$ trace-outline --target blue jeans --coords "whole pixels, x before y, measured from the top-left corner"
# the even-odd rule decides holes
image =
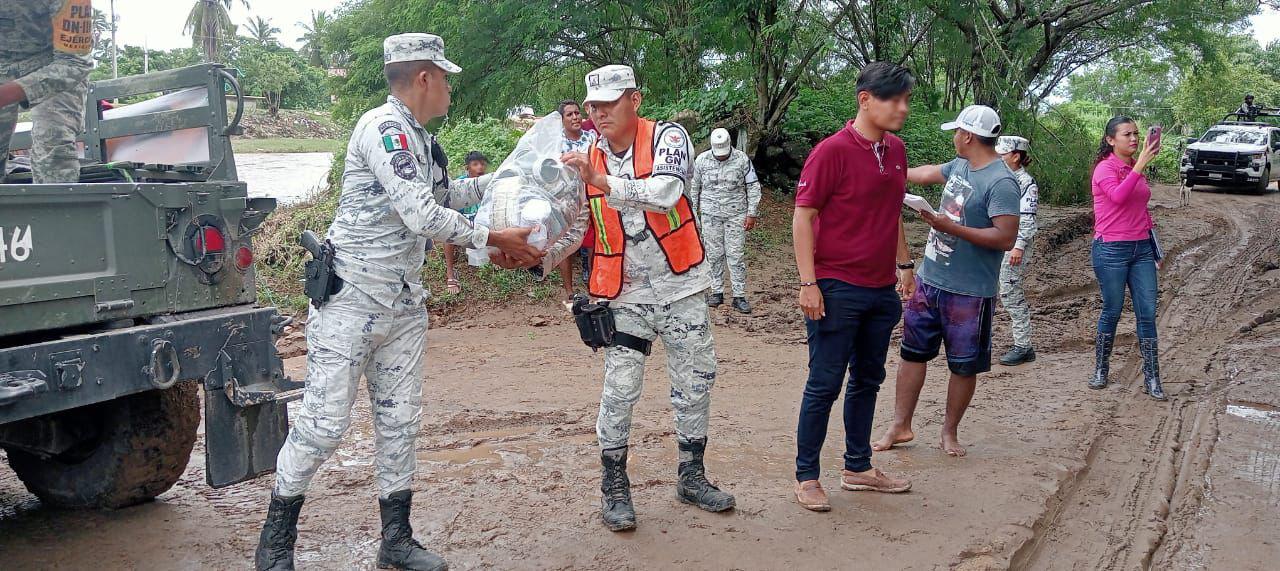
[[[860,472],[871,468],[871,431],[878,391],[886,376],[885,365],[892,332],[902,314],[901,302],[892,286],[881,288],[864,288],[833,279],[822,279],[817,283],[823,295],[826,316],[817,321],[806,319],[810,370],[801,405],[797,430],[796,479],[800,481],[818,479],[820,472],[820,454],[826,436],[831,409],[847,379],[843,417],[845,428],[845,470]]]
[[[1126,285],[1129,291],[1137,319],[1138,338],[1157,338],[1155,321],[1158,285],[1153,244],[1150,240],[1105,242],[1097,238],[1092,243],[1091,254],[1093,267],[1099,283],[1103,305],[1097,327],[1099,333],[1114,334],[1123,309]]]

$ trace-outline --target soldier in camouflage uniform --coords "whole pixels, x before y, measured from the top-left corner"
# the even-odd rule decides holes
[[[30,108],[33,126],[31,151],[33,182],[41,184],[78,182],[80,166],[75,141],[82,130],[89,74],[92,68],[90,53],[93,43],[92,20],[93,12],[90,0],[28,0],[21,2],[4,1],[0,17],[0,180],[5,173],[5,164],[20,108]]]
[[[391,90],[387,103],[364,114],[355,126],[348,147],[340,201],[327,237],[336,247],[335,269],[344,284],[320,309],[312,309],[306,330],[308,350],[306,388],[295,422],[278,457],[275,487],[255,558],[257,569],[292,569],[297,520],[309,482],[322,463],[330,457],[348,427],[359,378],[366,377],[373,411],[382,536],[377,566],[402,569],[447,569],[444,561],[414,541],[409,523],[411,484],[416,465],[415,442],[421,415],[423,353],[428,322],[421,272],[428,238],[466,247],[497,246],[513,258],[532,266],[542,255],[526,243],[529,229],[494,231],[474,226],[456,210],[479,202],[490,176],[451,182],[447,177],[443,153],[421,124],[447,113],[450,98],[446,74],[461,71],[445,57],[442,39],[429,34],[401,34],[384,40],[385,71]]]
[[[1005,255],[1000,271],[1000,295],[1002,304],[1012,319],[1013,346],[1000,360],[1005,366],[1013,366],[1036,360],[1036,356],[1032,344],[1030,309],[1025,293],[1023,281],[1030,258],[1032,240],[1038,229],[1036,214],[1038,203],[1038,186],[1025,168],[1029,161],[1029,140],[1015,136],[1001,136],[998,141],[997,150],[1018,181],[1021,193],[1019,227],[1015,247]]]
[[[679,454],[677,497],[682,501],[716,513],[734,508],[734,497],[708,482],[703,461],[706,446],[711,392],[716,376],[716,359],[707,310],[702,294],[710,284],[702,269],[703,251],[691,203],[685,193],[690,174],[691,146],[686,132],[679,124],[641,119],[637,112],[643,98],[637,89],[633,70],[626,66],[607,66],[588,73],[586,104],[601,137],[587,153],[566,153],[561,160],[579,170],[585,183],[596,235],[588,287],[593,297],[611,299],[620,344],[606,349],[604,385],[597,425],[602,465],[602,520],[611,531],[633,529],[636,524],[626,467],[633,409],[641,394],[648,344],[660,338],[667,354]]]
[[[711,149],[700,154],[695,161],[689,196],[700,216],[701,229],[709,260],[711,287],[707,302],[709,307],[717,307],[723,303],[723,287],[726,257],[732,285],[732,308],[747,315],[752,310],[746,298],[746,262],[745,249],[746,233],[755,227],[758,216],[757,211],[761,196],[761,189],[754,167],[745,153],[732,147],[728,130],[716,128],[711,135]]]

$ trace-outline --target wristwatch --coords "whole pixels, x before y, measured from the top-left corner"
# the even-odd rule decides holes
[[[901,263],[897,264],[897,269],[902,270],[907,270],[915,268],[915,264],[913,260],[905,263]]]

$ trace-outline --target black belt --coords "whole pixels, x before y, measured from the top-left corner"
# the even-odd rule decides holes
[[[643,338],[628,334],[620,331],[616,331],[613,336],[613,342],[614,346],[628,348],[641,353],[646,356],[651,355],[652,346],[652,342]]]

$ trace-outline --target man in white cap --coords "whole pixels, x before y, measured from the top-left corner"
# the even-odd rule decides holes
[[[661,338],[667,354],[679,454],[677,498],[714,513],[734,508],[734,497],[708,482],[703,461],[706,447],[711,390],[716,377],[716,359],[707,308],[702,294],[710,284],[703,271],[704,251],[686,188],[691,174],[692,151],[688,135],[680,124],[644,119],[637,113],[642,101],[631,67],[612,64],[592,71],[586,76],[587,92],[585,102],[601,138],[585,153],[566,153],[561,159],[582,173],[596,234],[588,288],[594,298],[610,300],[616,323],[615,346],[606,349],[604,385],[597,425],[602,465],[602,520],[611,531],[634,529],[636,522],[626,468],[633,406],[640,399],[646,358],[654,338]]]
[[[1023,283],[1030,255],[1032,240],[1038,229],[1036,214],[1038,206],[1038,186],[1026,168],[1030,161],[1030,145],[1026,138],[1015,136],[1000,136],[996,149],[1019,183],[1020,191],[1020,208],[1018,233],[1014,248],[1005,255],[1001,265],[999,290],[1001,303],[1010,316],[1012,324],[1013,347],[999,359],[1002,365],[1014,366],[1036,360],[1036,355],[1032,343],[1031,314]]]
[[[690,187],[690,198],[701,219],[701,229],[709,260],[711,287],[707,300],[708,307],[717,307],[724,303],[724,275],[727,258],[732,286],[732,308],[747,315],[752,311],[746,297],[746,267],[745,244],[746,232],[752,230],[757,223],[761,189],[756,172],[745,152],[733,148],[728,131],[720,127],[712,132],[710,137],[711,149],[699,155],[694,164],[694,171]]]
[[[384,42],[384,71],[391,91],[386,103],[364,114],[354,128],[348,147],[339,205],[326,237],[336,249],[334,265],[341,282],[329,298],[311,311],[306,332],[308,345],[306,389],[290,433],[278,456],[276,482],[255,558],[256,569],[291,570],[303,495],[317,470],[332,454],[349,425],[359,378],[366,377],[372,405],[382,538],[377,558],[378,568],[443,570],[448,564],[413,540],[409,519],[412,480],[416,466],[415,442],[421,418],[423,349],[429,320],[420,276],[428,239],[474,248],[493,246],[524,264],[533,264],[543,254],[526,243],[530,228],[493,231],[473,225],[456,210],[479,202],[490,176],[451,182],[446,174],[444,153],[422,124],[446,114],[451,100],[447,74],[462,71],[445,57],[442,38],[413,32],[389,37]]]
[[[958,425],[974,393],[978,374],[991,370],[991,326],[1000,263],[1004,252],[1014,247],[1018,228],[1019,190],[1017,181],[994,148],[1002,126],[996,111],[988,107],[977,105],[965,108],[955,121],[942,125],[942,129],[956,131],[952,139],[959,158],[944,165],[929,165],[908,169],[908,182],[920,185],[945,184],[937,216],[921,210],[920,215],[931,227],[916,290],[905,306],[900,368],[896,380],[894,421],[883,437],[872,445],[874,451],[886,450],[915,438],[910,424],[927,373],[927,363],[936,357],[945,342],[947,363],[951,373],[940,446],[949,456],[960,457],[967,452],[958,440]]]

